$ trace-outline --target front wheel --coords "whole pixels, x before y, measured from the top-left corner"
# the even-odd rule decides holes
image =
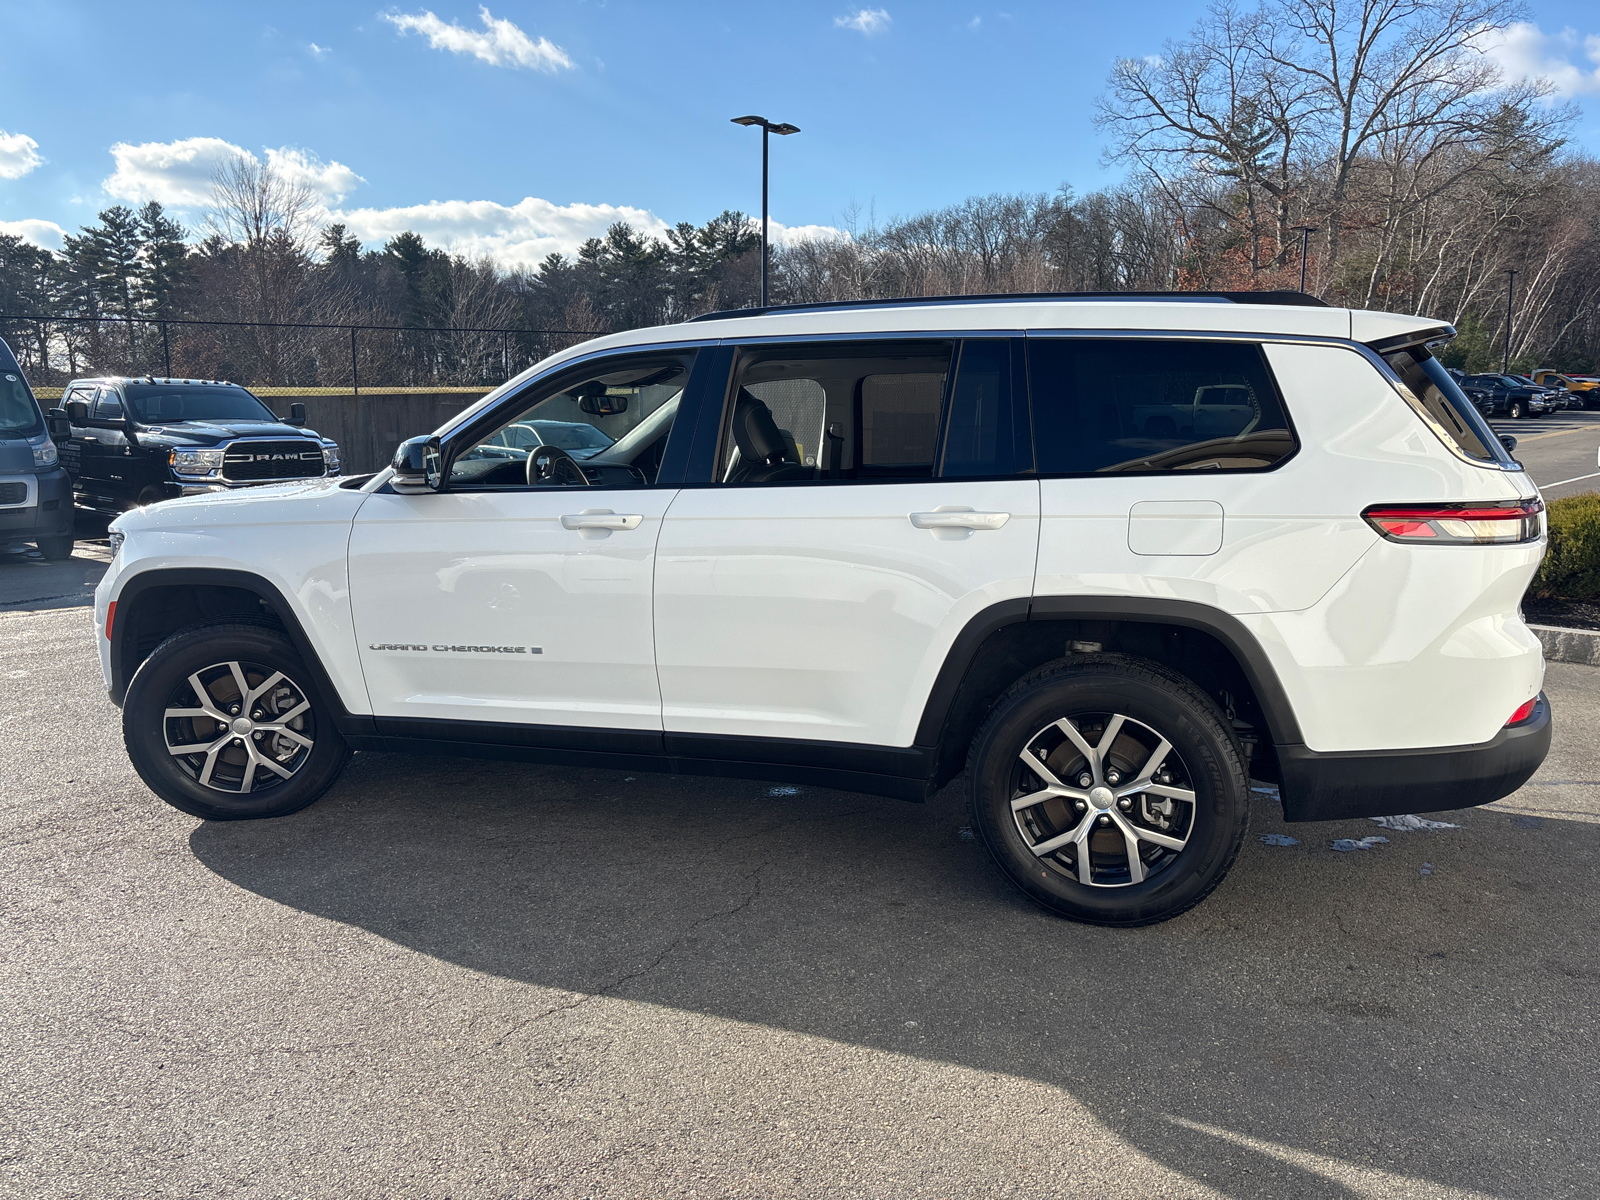
[[[1111,655],[1048,665],[1019,680],[999,701],[974,741],[971,772],[973,820],[1003,873],[1030,899],[1053,912],[1085,923],[1135,927],[1172,918],[1200,902],[1222,881],[1241,847],[1248,820],[1248,780],[1236,742],[1216,706],[1187,679],[1144,661]]]
[[[60,561],[70,558],[74,550],[74,539],[68,536],[37,539],[37,546],[43,558],[49,561]]]
[[[1524,404],[1520,401],[1512,401],[1509,406],[1508,411],[1508,416],[1512,419],[1521,419],[1525,414]]]
[[[251,623],[195,627],[170,636],[140,665],[129,686],[123,709],[124,741],[132,763],[144,782],[160,797],[184,812],[214,821],[283,816],[310,805],[329,789],[350,757],[349,748],[333,724],[327,703],[318,693],[291,642],[276,628]]]

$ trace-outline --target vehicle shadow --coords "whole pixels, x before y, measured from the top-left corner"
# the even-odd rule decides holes
[[[1232,877],[1199,909],[1158,927],[1116,931],[1070,924],[1033,909],[996,872],[971,834],[954,788],[924,806],[809,788],[790,793],[757,783],[361,754],[334,792],[312,809],[279,821],[199,825],[190,846],[207,868],[247,890],[468,968],[571,993],[552,1007],[599,994],[690,1010],[1041,1081],[1069,1092],[1126,1141],[1177,1170],[1237,1195],[1358,1195],[1317,1163],[1328,1159],[1396,1191],[1453,1187],[1467,1194],[1583,1194],[1594,1180],[1596,1033],[1586,1014],[1600,979],[1600,925],[1592,882],[1600,825],[1479,810],[1456,815],[1461,830],[1395,833],[1370,852],[1334,853],[1330,840],[1384,832],[1367,822],[1285,827],[1265,801]],[[1274,831],[1301,839],[1297,846],[1267,847],[1256,837]]]

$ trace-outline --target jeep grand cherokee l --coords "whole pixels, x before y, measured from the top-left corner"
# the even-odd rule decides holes
[[[1323,307],[1293,294],[966,298],[747,310],[602,337],[546,359],[424,438],[408,441],[379,474],[185,498],[118,518],[113,561],[96,594],[102,666],[134,766],[158,796],[206,819],[269,817],[302,809],[327,791],[354,749],[401,750],[802,782],[918,799],[963,775],[980,835],[1015,886],[1052,912],[1113,926],[1156,922],[1196,904],[1222,880],[1246,835],[1251,777],[1278,782],[1286,819],[1308,821],[1465,807],[1505,797],[1532,775],[1551,741],[1541,648],[1517,607],[1546,545],[1541,496],[1429,350],[1455,332],[1431,319]],[[504,431],[548,421],[589,424],[608,444],[583,460],[544,440],[520,450]]]

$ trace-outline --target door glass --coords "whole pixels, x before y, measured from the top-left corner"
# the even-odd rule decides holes
[[[1032,467],[1025,449],[1018,447],[1014,429],[1010,344],[1003,340],[967,340],[962,345],[947,421],[940,473],[942,478],[1009,475]]]
[[[512,404],[513,416],[478,439],[451,462],[450,490],[603,486],[637,487],[654,484],[693,361],[693,353],[643,359],[614,360],[596,366],[593,373],[565,374],[558,383],[536,387],[527,404]]]
[[[1043,474],[1156,473],[1184,470],[1260,470],[1270,468],[1295,451],[1296,444],[1275,385],[1259,346],[1241,343],[1130,339],[1030,338],[1028,345],[1028,378],[1038,470]]]
[[[101,388],[92,414],[97,418],[111,420],[122,420],[124,415],[122,405],[117,393],[113,389]]]
[[[949,341],[918,341],[748,348],[740,355],[731,396],[723,416],[716,481],[729,484],[845,482],[887,478],[926,479],[933,477],[941,411],[954,348]]]

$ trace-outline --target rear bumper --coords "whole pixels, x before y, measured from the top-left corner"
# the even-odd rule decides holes
[[[1550,705],[1542,692],[1532,716],[1515,726],[1507,726],[1488,742],[1477,745],[1408,750],[1320,753],[1306,749],[1303,745],[1275,747],[1282,776],[1281,795],[1286,821],[1318,821],[1460,809],[1490,803],[1514,792],[1532,776],[1548,753],[1552,735]]]

